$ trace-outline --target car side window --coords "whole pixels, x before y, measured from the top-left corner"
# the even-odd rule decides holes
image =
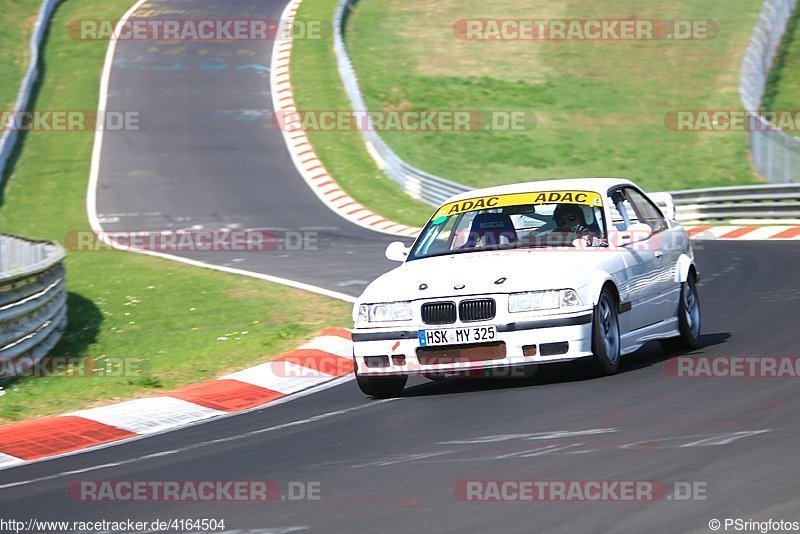
[[[651,227],[654,233],[662,231],[669,227],[659,208],[636,189],[629,188],[625,188],[624,192],[627,200],[629,201],[637,215],[639,221],[643,222]]]
[[[616,230],[623,231],[627,229],[628,225],[625,220],[618,207],[618,203],[615,203],[615,200],[620,200],[621,205],[627,215],[629,224],[636,224],[640,222],[638,215],[634,208],[626,197],[621,197],[618,190],[617,192],[611,194],[607,200],[607,204],[611,215],[611,223],[615,228]]]

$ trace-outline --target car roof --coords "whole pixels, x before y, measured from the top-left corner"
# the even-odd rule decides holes
[[[604,196],[612,187],[623,185],[636,185],[629,180],[621,178],[573,178],[569,179],[554,179],[504,185],[472,190],[452,196],[443,202],[442,204],[479,197],[518,193],[539,192],[566,190],[583,190],[597,192]]]

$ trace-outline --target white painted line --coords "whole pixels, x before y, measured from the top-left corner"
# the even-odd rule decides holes
[[[220,443],[235,441],[265,433],[269,433],[312,423],[372,407],[379,406],[384,403],[393,401],[398,399],[385,399],[362,404],[346,409],[329,412],[290,422],[223,438],[191,444],[168,452],[174,454],[205,447]],[[165,452],[161,452],[112,463],[108,463],[71,471],[67,471],[27,480],[4,484],[0,484],[0,489],[6,489],[69,476],[79,473],[94,471],[107,468],[134,463],[156,457],[164,456]],[[86,449],[35,461],[39,462],[98,449],[141,438],[137,437],[122,441],[98,446],[91,449]],[[325,389],[339,385],[342,381],[338,380],[320,388],[289,397],[285,401],[292,400]],[[249,411],[259,409],[255,408]]]
[[[96,195],[100,158],[102,149],[104,132],[103,128],[96,128],[93,148],[89,182],[87,196],[87,213],[92,229],[96,231],[102,231],[97,215],[96,207]],[[98,106],[98,125],[102,119],[107,106],[109,85],[112,65],[117,43],[117,39],[111,39],[107,49],[101,76]],[[138,0],[135,4],[125,13],[116,26],[115,31],[121,32],[128,20],[138,8],[148,0]]]
[[[134,249],[129,249],[116,246],[115,241],[107,244],[124,250],[171,260],[198,267],[211,269],[232,274],[242,275],[307,291],[351,303],[356,303],[356,297],[316,286],[283,278],[251,271],[230,267],[211,264],[178,256],[146,250]]]
[[[218,416],[226,413],[221,411],[209,408],[168,396],[137,399],[107,406],[79,411],[67,414],[88,419],[138,434],[150,434],[177,427],[193,422]]]
[[[725,445],[744,438],[769,432],[771,430],[757,430],[755,431],[744,431],[720,434],[680,445],[679,448],[705,446],[714,446]]]
[[[251,412],[263,410],[267,406],[272,407],[314,394],[340,385],[353,379],[354,375],[350,373],[294,394],[278,398],[262,405],[235,412],[227,412],[214,419],[207,419],[188,423],[181,428],[195,426],[216,420],[239,416]],[[99,450],[142,439],[167,432],[171,432],[180,429],[172,428],[163,431],[147,435],[137,435],[132,437],[111,442],[103,443],[90,447],[45,457],[16,464],[0,465],[0,471],[35,463],[45,462],[62,458]],[[137,458],[139,460],[181,451],[163,452],[157,453]],[[0,485],[0,489],[28,483],[32,481]],[[234,436],[233,438],[226,438],[200,444],[206,445],[238,438]],[[111,464],[105,464],[99,468],[130,463],[130,460]],[[55,478],[60,475],[33,480],[33,482]],[[91,467],[80,471],[91,471]],[[74,470],[63,474],[73,474]]]
[[[102,128],[97,128],[94,139],[89,180],[87,190],[86,205],[87,215],[92,230],[97,233],[100,239],[113,248],[144,254],[183,263],[197,267],[211,269],[232,274],[247,276],[319,294],[351,303],[355,302],[355,297],[320,287],[275,276],[239,269],[211,264],[174,255],[122,247],[107,238],[97,214],[97,193],[102,152],[104,132]],[[112,39],[109,43],[106,54],[101,79],[98,106],[98,121],[102,120],[107,104],[111,72],[117,41]],[[123,16],[117,24],[116,31],[120,32],[134,12],[149,0],[138,0]]]

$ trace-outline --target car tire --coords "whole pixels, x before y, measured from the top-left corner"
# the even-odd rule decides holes
[[[361,391],[366,395],[376,398],[386,398],[395,397],[401,394],[408,380],[408,376],[364,376],[356,375],[357,383]]]
[[[680,300],[678,308],[678,319],[680,335],[672,338],[666,339],[661,341],[662,347],[667,352],[682,350],[699,348],[699,340],[701,328],[701,320],[700,301],[696,286],[696,282],[694,276],[690,275],[687,279],[687,281],[682,283],[681,288]]]
[[[617,299],[611,289],[607,286],[602,289],[593,313],[592,330],[592,350],[591,367],[595,374],[602,376],[614,374],[618,371],[621,354],[621,342]]]

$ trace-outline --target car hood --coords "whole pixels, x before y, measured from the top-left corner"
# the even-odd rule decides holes
[[[359,298],[360,302],[377,302],[436,298],[448,296],[569,288],[576,288],[586,284],[588,273],[604,268],[616,253],[609,249],[596,249],[584,250],[570,249],[524,250],[516,249],[505,251],[474,252],[419,259],[407,262],[373,281]],[[495,283],[504,277],[505,282]]]

